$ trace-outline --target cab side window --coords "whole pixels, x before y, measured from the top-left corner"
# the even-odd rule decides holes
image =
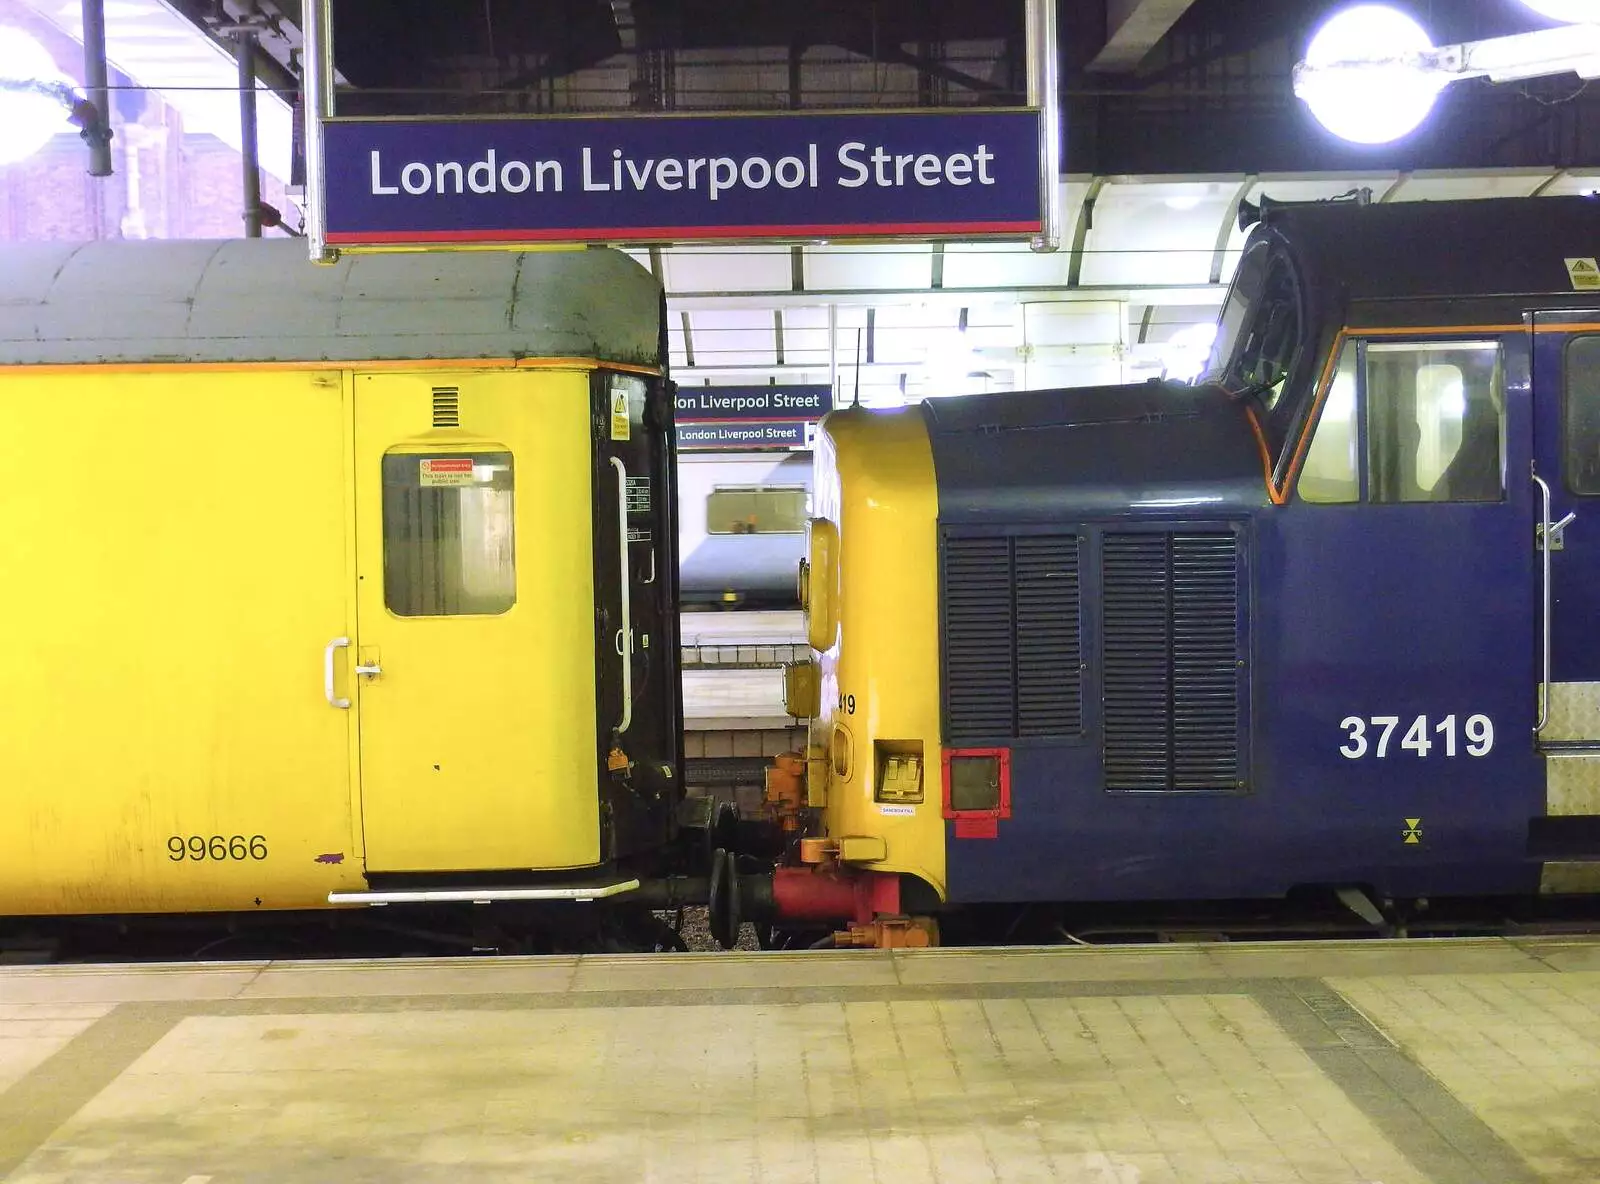
[[[1346,349],[1325,400],[1298,487],[1302,500],[1325,503],[1481,502],[1502,500],[1505,487],[1505,398],[1500,344],[1492,341],[1419,342],[1353,342]]]
[[[1569,491],[1577,495],[1600,496],[1600,336],[1575,337],[1567,346],[1565,368],[1565,467]]]

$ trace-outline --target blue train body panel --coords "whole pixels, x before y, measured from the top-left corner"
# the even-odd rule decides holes
[[[1600,239],[1600,204],[1538,202],[1537,217],[1557,230],[1544,250],[1494,248],[1493,286],[1476,286],[1460,258],[1410,266],[1404,255],[1350,250],[1339,220],[1371,231],[1371,248],[1403,241],[1418,211],[1286,211],[1251,240],[1262,248],[1253,280],[1248,253],[1234,288],[1254,301],[1222,325],[1224,341],[1209,382],[945,400],[925,410],[939,487],[942,603],[966,569],[947,558],[986,540],[1005,540],[1013,556],[1047,554],[1028,539],[1047,537],[1060,573],[1015,565],[1011,605],[1012,663],[987,670],[949,609],[944,620],[945,748],[1009,752],[1009,804],[993,831],[946,823],[949,898],[955,902],[1265,898],[1303,887],[1361,887],[1385,896],[1526,894],[1540,890],[1550,858],[1600,863],[1593,767],[1600,754],[1600,375],[1600,316],[1565,286],[1558,243]],[[1037,602],[1077,621],[1080,669],[1061,669],[1058,688],[1022,677],[1028,646],[1060,643],[1024,610]],[[1009,670],[1016,705],[1011,732],[977,720],[950,687],[995,676]],[[1471,236],[1531,212],[1496,202],[1450,210]],[[1038,579],[1071,576],[1072,606]],[[1043,728],[1030,724],[1064,703],[1082,704]],[[1554,547],[1545,555],[1546,487]]]

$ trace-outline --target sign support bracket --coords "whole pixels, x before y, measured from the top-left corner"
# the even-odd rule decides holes
[[[304,0],[303,46],[301,59],[302,115],[304,122],[305,172],[305,233],[311,261],[318,264],[333,264],[338,258],[338,251],[329,249],[326,239],[326,175],[324,149],[324,120],[334,115],[334,102],[331,0]]]

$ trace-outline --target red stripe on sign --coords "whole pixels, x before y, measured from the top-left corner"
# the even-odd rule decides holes
[[[430,472],[469,473],[473,470],[473,462],[471,458],[456,459],[434,459],[423,462]]]
[[[866,224],[834,224],[692,227],[589,227],[498,230],[327,232],[327,243],[350,245],[478,243],[515,243],[555,241],[583,242],[597,240],[630,242],[651,239],[733,239],[751,237],[782,238],[842,236],[957,234],[1030,234],[1042,231],[1040,220],[1004,221]]]

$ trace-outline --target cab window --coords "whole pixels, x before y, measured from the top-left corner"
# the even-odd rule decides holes
[[[1297,488],[1303,501],[1324,503],[1498,502],[1505,491],[1505,404],[1501,346],[1495,341],[1453,341],[1449,342],[1355,342],[1346,348],[1327,392]]]
[[[390,453],[382,461],[382,491],[385,603],[398,616],[496,615],[510,610],[516,599],[513,502],[514,482],[512,454],[504,451],[442,454]]]
[[[1567,485],[1570,491],[1578,495],[1600,496],[1600,336],[1575,337],[1567,346],[1565,370],[1565,464]]]
[[[1347,345],[1324,399],[1314,435],[1300,474],[1298,492],[1302,500],[1324,504],[1350,503],[1360,501],[1359,428],[1357,417],[1357,370],[1359,362],[1358,346],[1353,343]]]

